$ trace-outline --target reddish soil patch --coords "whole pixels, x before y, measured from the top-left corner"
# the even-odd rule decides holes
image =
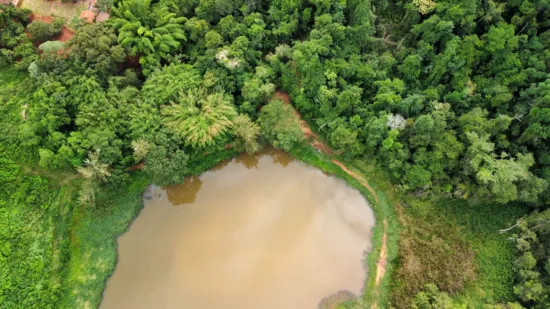
[[[144,161],[142,161],[130,167],[130,171],[141,170],[144,168]]]
[[[63,26],[61,33],[58,35],[53,37],[51,40],[57,40],[62,42],[66,42],[71,39],[74,35],[73,31],[65,26]]]
[[[332,159],[332,162],[337,165],[349,175],[351,176],[360,182],[364,187],[368,189],[375,199],[377,203],[379,203],[379,199],[376,193],[373,189],[368,183],[368,182],[363,179],[363,177],[352,171],[347,168],[344,164],[339,161],[335,159]]]
[[[280,90],[278,90],[273,94],[272,99],[273,99],[277,98],[282,100],[285,104],[290,104],[291,102],[290,96],[286,93]]]
[[[380,282],[384,275],[386,269],[387,259],[387,232],[386,234],[387,226],[387,220],[384,220],[384,228],[383,241],[380,253],[378,262],[377,263],[377,271],[375,283],[376,287]]]
[[[50,16],[42,16],[37,14],[33,14],[30,16],[30,20],[32,21],[36,21],[39,20],[43,21],[47,23],[51,23],[53,22],[53,18]]]
[[[384,220],[384,231],[382,241],[382,245],[381,249],[377,263],[376,271],[375,286],[377,287],[379,284],[384,275],[386,270],[387,260],[387,220]],[[378,305],[377,301],[376,301],[372,304],[371,309],[377,309]]]

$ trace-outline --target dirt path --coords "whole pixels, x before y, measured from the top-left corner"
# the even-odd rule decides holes
[[[379,258],[376,264],[377,265],[376,270],[375,287],[379,287],[378,286],[382,279],[386,271],[387,259],[387,228],[388,224],[386,219],[385,218],[383,222],[384,226],[384,231],[382,239],[382,246],[380,252]],[[378,308],[378,304],[376,300],[375,300],[373,304],[371,305],[371,309],[376,309]]]
[[[334,155],[334,151],[322,142],[319,138],[310,128],[306,121],[302,119],[300,114],[295,108],[294,110],[295,114],[299,121],[304,136],[310,145],[316,149],[325,153],[330,156]],[[384,230],[382,238],[382,244],[376,267],[375,287],[378,287],[386,271],[387,261],[387,231],[388,223],[386,219],[383,220]],[[341,162],[333,158],[330,160],[349,175],[354,178],[371,193],[377,203],[381,202],[380,201],[375,191],[362,176],[350,170]],[[288,94],[279,90],[274,93],[273,98],[279,98],[286,104],[291,104],[291,100]],[[370,309],[374,309],[378,308],[378,304],[375,299]]]
[[[363,179],[363,177],[352,171],[347,168],[344,164],[339,161],[335,159],[332,159],[332,162],[337,165],[349,175],[351,176],[361,183],[364,187],[368,189],[375,199],[377,203],[379,203],[379,199],[376,193],[372,187],[368,184],[368,182]]]
[[[385,273],[387,260],[387,224],[388,226],[387,220],[384,220],[384,232],[382,240],[382,245],[380,253],[378,262],[377,263],[377,272],[376,276],[375,285],[378,286]]]

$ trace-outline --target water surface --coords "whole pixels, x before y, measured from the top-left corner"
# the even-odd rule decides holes
[[[100,309],[291,309],[315,309],[322,299],[343,290],[359,295],[365,279],[364,250],[370,250],[371,230],[374,223],[373,212],[358,191],[349,187],[342,181],[293,160],[286,153],[270,150],[256,156],[243,155],[200,176],[187,178],[184,184],[153,189],[151,201],[146,199],[144,209],[125,234],[118,238],[118,263],[113,275],[108,281]]]

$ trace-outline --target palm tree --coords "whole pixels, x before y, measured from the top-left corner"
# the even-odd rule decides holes
[[[98,149],[94,152],[90,152],[87,159],[84,160],[83,166],[76,169],[85,179],[100,180],[105,181],[108,176],[110,176],[110,172],[108,170],[108,164],[101,163],[99,159],[100,155],[100,150]]]
[[[80,192],[79,200],[81,204],[91,204],[93,207],[95,204],[95,189],[97,180],[105,181],[107,177],[111,175],[108,169],[108,165],[100,162],[100,150],[98,149],[94,152],[90,152],[87,159],[84,160],[83,166],[77,168],[77,171],[85,178],[82,184]]]
[[[119,4],[117,8],[113,7],[114,22],[114,26],[118,31],[118,41],[121,45],[129,50],[131,55],[141,54],[140,62],[141,64],[158,62],[159,58],[166,58],[169,53],[180,50],[181,42],[187,41],[183,28],[183,24],[187,19],[184,17],[176,17],[176,13],[169,13],[167,8],[156,9],[149,0],[125,0]]]
[[[194,147],[205,147],[214,144],[215,140],[223,136],[228,133],[233,125],[233,119],[238,115],[230,101],[225,99],[223,95],[218,93],[207,95],[202,91],[196,94],[189,92],[186,94],[181,92],[178,104],[172,103],[171,105],[163,107],[162,112],[164,124],[184,139],[186,145],[190,145]]]

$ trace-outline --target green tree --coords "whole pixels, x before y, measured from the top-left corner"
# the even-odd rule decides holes
[[[175,133],[179,135],[183,138],[186,145],[199,148],[209,146],[214,144],[230,132],[233,125],[233,121],[237,114],[235,108],[227,97],[219,93],[213,94],[206,94],[204,90],[192,92],[181,93],[176,103],[163,107],[162,112],[164,124]]]
[[[106,164],[101,162],[100,157],[100,149],[96,149],[96,152],[90,152],[87,159],[85,159],[82,166],[77,168],[77,170],[81,176],[85,179],[81,187],[79,199],[80,203],[84,205],[88,204],[95,207],[95,199],[97,186],[99,181],[104,181],[111,175],[109,171],[109,166]]]
[[[117,44],[117,35],[106,25],[102,23],[96,23],[92,24],[87,24],[77,30],[74,36],[69,42],[70,51],[69,55],[72,60],[85,63],[92,68],[97,70],[103,77],[107,74],[115,72],[117,64],[122,63],[125,59],[126,55],[123,48]]]
[[[177,149],[168,149],[163,146],[153,146],[150,150],[145,160],[144,172],[150,177],[152,182],[161,186],[171,184],[179,183],[183,182],[187,169],[187,163],[189,156],[184,151]]]
[[[27,29],[34,40],[43,41],[50,39],[54,34],[52,25],[41,20],[37,20],[28,25]]]
[[[281,100],[273,100],[262,108],[258,121],[260,128],[261,136],[275,147],[289,152],[296,144],[304,138],[297,118],[291,106],[283,103]]]
[[[235,144],[236,149],[241,151],[245,151],[250,154],[253,154],[259,150],[258,138],[260,133],[260,127],[252,121],[250,119],[248,115],[241,115],[236,116],[233,122],[233,133],[236,139]]]
[[[174,13],[170,13],[167,7],[157,6],[151,4],[151,0],[140,1],[136,0],[122,0],[117,7],[112,8],[114,28],[118,30],[118,41],[123,47],[127,49],[132,56],[140,55],[140,63],[145,68],[144,72],[149,74],[151,68],[159,65],[161,59],[166,59],[170,53],[177,51],[181,49],[181,44],[187,40],[183,29],[183,25],[186,21],[186,17],[179,17]]]

